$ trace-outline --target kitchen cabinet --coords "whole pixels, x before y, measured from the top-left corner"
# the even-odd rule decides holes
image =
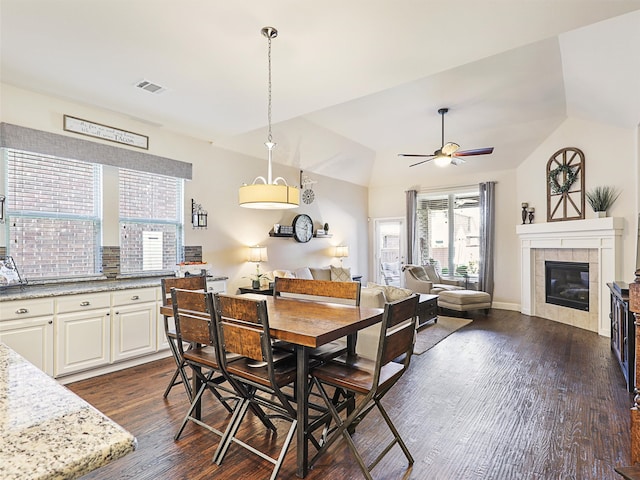
[[[158,306],[157,297],[159,293],[159,288],[146,288],[120,291],[112,293],[112,354],[111,361],[115,362],[156,352],[158,341],[157,336],[158,320]]]
[[[33,299],[31,300],[20,300],[0,303],[0,341],[4,343],[37,367],[49,375],[53,375],[54,367],[54,358],[53,339],[54,303],[53,299]]]
[[[109,364],[110,360],[111,334],[111,293],[105,292],[56,297],[55,339],[55,373],[56,377]]]

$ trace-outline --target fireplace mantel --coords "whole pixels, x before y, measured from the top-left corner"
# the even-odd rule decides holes
[[[599,290],[598,310],[599,314],[598,333],[605,336],[610,336],[610,327],[608,293],[607,282],[612,282],[618,279],[622,270],[621,265],[622,237],[624,222],[624,218],[618,217],[607,217],[603,218],[543,223],[517,225],[516,232],[520,238],[521,256],[521,313],[529,315],[536,315],[535,308],[535,290],[534,249],[593,249],[598,251],[598,276]]]

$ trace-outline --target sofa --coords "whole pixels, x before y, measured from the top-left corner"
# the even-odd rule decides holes
[[[293,270],[276,270],[266,273],[262,276],[272,283],[275,277],[298,278],[318,280],[352,281],[349,267],[337,267],[332,265],[324,267],[304,267]],[[408,289],[387,285],[380,285],[370,282],[361,288],[360,307],[384,308],[385,303],[405,298],[414,292]],[[370,359],[375,359],[377,352],[378,342],[380,334],[381,324],[375,324],[358,332],[358,340],[356,346],[356,353]]]
[[[405,287],[417,293],[432,294],[436,295],[443,291],[460,290],[464,290],[464,283],[460,281],[444,278],[439,275],[434,265],[406,265],[404,268],[404,273]]]

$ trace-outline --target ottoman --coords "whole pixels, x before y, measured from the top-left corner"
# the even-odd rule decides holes
[[[488,311],[491,306],[491,296],[486,292],[471,290],[447,290],[439,292],[438,303],[438,307],[461,312],[466,312],[470,310],[481,309],[485,309],[485,313],[488,313]]]

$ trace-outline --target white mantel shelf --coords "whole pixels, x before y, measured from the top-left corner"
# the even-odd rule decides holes
[[[520,238],[521,256],[521,312],[528,315],[536,315],[534,284],[535,286],[534,249],[594,249],[598,250],[599,312],[598,334],[606,336],[610,336],[609,301],[607,282],[618,280],[622,270],[621,265],[622,237],[624,225],[624,218],[618,217],[606,217],[602,218],[517,225],[516,232]]]

